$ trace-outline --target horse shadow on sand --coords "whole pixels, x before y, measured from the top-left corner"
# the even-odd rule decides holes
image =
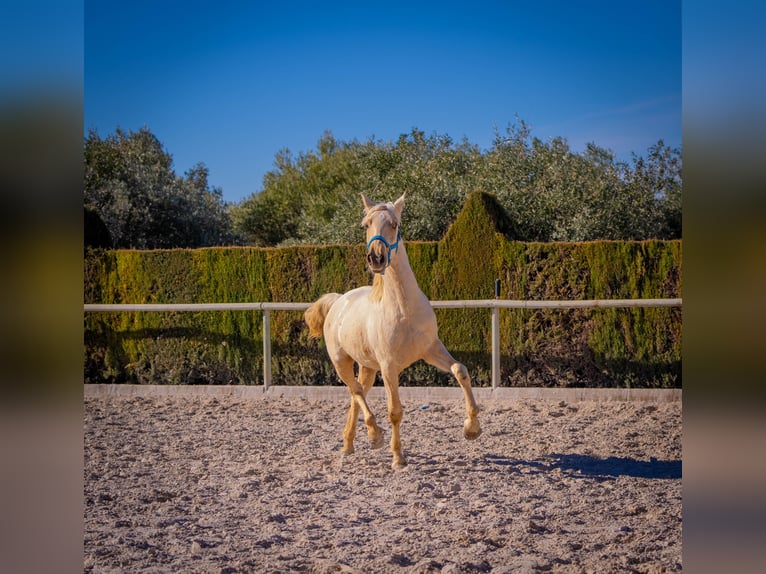
[[[512,472],[540,473],[553,471],[558,469],[570,476],[600,480],[609,480],[623,476],[636,478],[659,479],[682,479],[682,462],[678,460],[659,460],[653,457],[648,460],[639,460],[627,457],[613,457],[603,458],[579,454],[564,454],[556,453],[539,460],[528,461],[513,459],[508,457],[489,454],[484,457],[488,464],[507,468]]]

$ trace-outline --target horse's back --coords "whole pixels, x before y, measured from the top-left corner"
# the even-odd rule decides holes
[[[366,303],[369,299],[369,294],[371,290],[371,286],[363,286],[346,292],[340,295],[333,304],[328,314],[328,318],[345,314],[349,312],[354,312],[355,308]]]

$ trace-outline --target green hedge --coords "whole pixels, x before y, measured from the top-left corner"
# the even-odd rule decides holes
[[[523,243],[510,240],[512,231],[502,210],[490,195],[474,192],[441,242],[407,242],[407,254],[422,290],[431,299],[484,299],[493,297],[494,279],[501,279],[502,299],[581,299],[681,297],[681,241],[557,243]],[[243,247],[144,251],[88,250],[85,262],[85,302],[90,303],[149,303],[295,301],[311,302],[327,291],[341,292],[369,283],[362,244],[268,249]],[[509,386],[608,386],[681,387],[681,310],[677,308],[629,309],[501,310],[501,384]],[[85,381],[89,383],[114,382],[187,384],[262,384],[262,322],[260,312],[223,312],[191,313],[88,313],[85,317]],[[338,384],[321,342],[309,340],[300,312],[272,312],[273,381],[277,384]],[[467,365],[477,386],[490,385],[490,310],[437,310],[441,338],[455,356]],[[451,378],[420,362],[402,374],[402,385],[452,385]]]

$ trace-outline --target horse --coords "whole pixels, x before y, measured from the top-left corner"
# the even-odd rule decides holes
[[[479,410],[473,395],[469,374],[465,366],[454,359],[439,338],[436,317],[428,300],[419,287],[409,263],[401,232],[401,222],[405,199],[404,194],[393,202],[374,202],[361,192],[364,211],[362,225],[366,230],[366,263],[373,276],[373,284],[350,290],[344,294],[330,293],[323,295],[305,311],[304,318],[312,337],[325,339],[327,353],[339,377],[347,387],[351,397],[343,434],[342,454],[352,454],[357,422],[361,409],[372,448],[383,447],[383,435],[365,398],[373,385],[377,371],[381,372],[386,394],[391,431],[390,448],[393,455],[392,469],[400,469],[406,466],[400,439],[400,425],[403,415],[399,392],[399,376],[402,370],[421,359],[444,372],[451,372],[463,390],[467,415],[463,427],[463,435],[468,441],[478,438],[482,431],[477,417]],[[358,364],[358,379],[354,374],[354,363]]]

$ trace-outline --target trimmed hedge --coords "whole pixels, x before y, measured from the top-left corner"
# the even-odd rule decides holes
[[[501,279],[501,299],[592,299],[681,297],[681,241],[557,243],[522,243],[507,239],[513,234],[503,211],[491,195],[474,192],[441,242],[407,242],[407,253],[421,288],[430,299],[492,299],[495,279]],[[291,301],[310,302],[329,291],[343,292],[369,282],[363,244],[274,248],[216,248],[145,251],[88,250],[85,261],[85,302],[90,303],[149,303]],[[626,309],[500,310],[502,384],[508,386],[598,386],[681,387],[681,310],[677,308]],[[85,317],[85,383],[262,384],[262,322],[260,312],[223,312],[189,313],[88,313]],[[276,384],[338,384],[338,380],[321,343],[310,340],[300,312],[272,312],[272,375]],[[437,310],[441,338],[456,358],[467,365],[476,386],[490,386],[490,310]],[[420,361],[402,373],[402,385],[450,385],[453,380]]]

